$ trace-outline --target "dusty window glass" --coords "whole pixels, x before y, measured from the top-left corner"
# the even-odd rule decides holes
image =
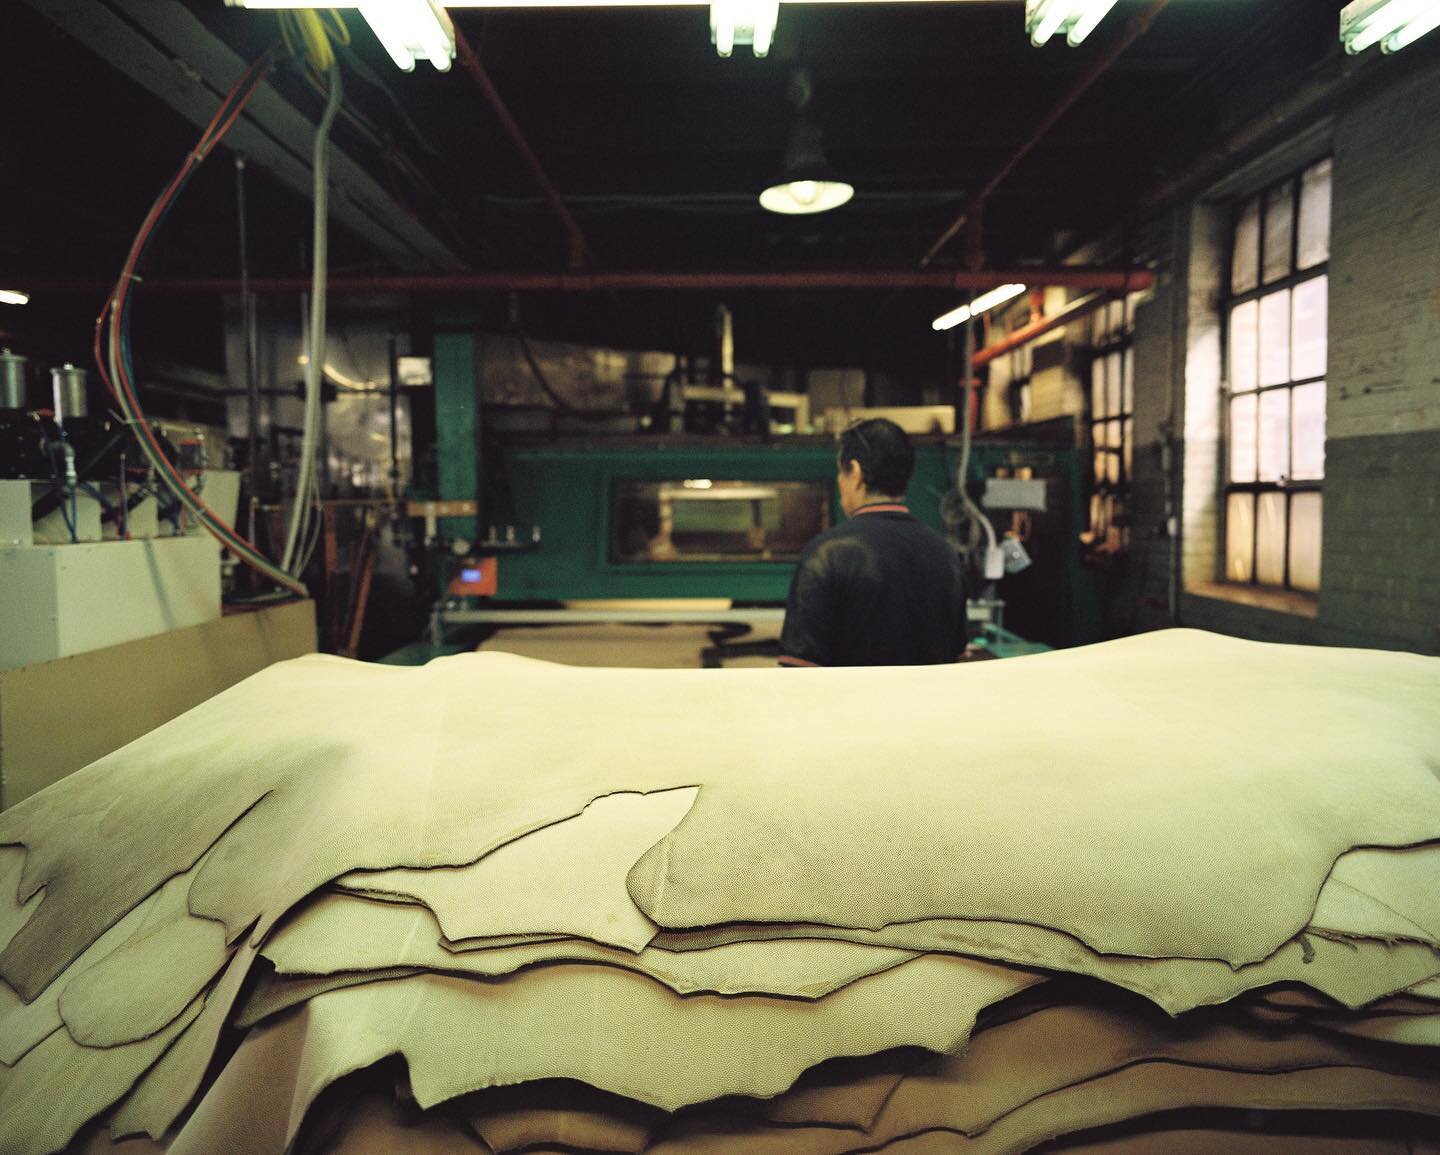
[[[1235,294],[1241,294],[1255,288],[1258,283],[1260,225],[1260,204],[1258,196],[1248,201],[1242,206],[1236,221],[1232,248],[1231,291]]]
[[[611,561],[628,563],[796,561],[809,538],[828,527],[831,502],[830,484],[817,481],[759,481],[696,478],[659,481],[624,480],[615,483],[611,491]]]
[[[1096,357],[1091,364],[1091,395],[1092,417],[1096,419],[1103,419],[1106,415],[1105,359]]]
[[[1298,269],[1309,268],[1328,260],[1330,252],[1330,225],[1332,161],[1328,158],[1308,168],[1301,177],[1297,261]]]
[[[1235,307],[1231,312],[1229,342],[1230,386],[1231,392],[1242,392],[1256,388],[1258,381],[1258,302],[1249,301]]]
[[[1286,512],[1287,496],[1284,492],[1275,491],[1258,493],[1255,556],[1255,581],[1269,585],[1283,585],[1285,577],[1286,535]]]
[[[1295,285],[1292,299],[1292,334],[1291,339],[1292,379],[1301,380],[1325,375],[1327,365],[1328,276],[1322,275]]]
[[[1133,475],[1133,452],[1134,434],[1133,429],[1134,423],[1132,418],[1126,418],[1124,422],[1123,441],[1123,464],[1125,476],[1129,477]]]
[[[1106,356],[1106,377],[1107,399],[1106,411],[1108,416],[1117,416],[1121,411],[1121,378],[1123,359],[1121,353],[1117,352]]]
[[[1257,461],[1257,397],[1253,393],[1232,398],[1230,406],[1229,453],[1231,482],[1240,483],[1252,482],[1256,479]]]
[[[1254,495],[1249,493],[1233,493],[1228,496],[1226,507],[1226,576],[1229,581],[1248,582],[1252,580],[1254,557]]]
[[[1123,357],[1122,370],[1122,398],[1121,402],[1122,412],[1129,413],[1134,410],[1134,346],[1125,350]]]
[[[1317,492],[1302,492],[1293,495],[1290,508],[1289,567],[1290,583],[1293,588],[1312,592],[1318,590],[1320,579],[1322,535],[1322,495]]]
[[[1262,387],[1285,383],[1290,380],[1290,291],[1286,289],[1261,297],[1259,311],[1259,335],[1260,357],[1259,382]]]
[[[1324,158],[1235,203],[1230,258],[1231,292],[1221,306],[1225,327],[1228,409],[1225,422],[1227,463],[1222,491],[1228,526],[1222,560],[1226,579],[1314,591],[1319,583],[1320,487],[1324,479],[1329,274],[1332,161]]]
[[[1326,397],[1326,384],[1322,381],[1296,387],[1292,392],[1291,435],[1291,459],[1290,478],[1297,480],[1318,480],[1324,477]]]
[[[1259,393],[1259,438],[1257,462],[1257,476],[1260,481],[1277,482],[1288,475],[1288,464],[1290,435],[1289,424],[1290,393],[1285,388]]]
[[[1292,268],[1291,259],[1294,236],[1294,181],[1290,180],[1268,192],[1265,199],[1263,278],[1267,284],[1288,275]]]

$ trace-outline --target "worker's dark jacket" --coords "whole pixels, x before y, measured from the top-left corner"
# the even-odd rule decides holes
[[[845,522],[814,537],[805,548],[792,581],[781,639],[781,665],[890,665],[953,662],[965,645],[965,603],[959,559],[950,544],[898,504],[877,504],[861,507]]]

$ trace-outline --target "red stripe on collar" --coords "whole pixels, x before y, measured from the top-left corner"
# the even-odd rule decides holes
[[[890,512],[909,512],[908,507],[901,503],[881,503],[862,506],[854,511],[851,516],[873,513]]]
[[[788,655],[781,655],[778,659],[778,663],[783,666],[804,667],[817,667],[818,669],[819,664],[808,660]]]

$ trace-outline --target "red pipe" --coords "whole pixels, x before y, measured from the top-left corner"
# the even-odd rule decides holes
[[[1079,289],[1102,289],[1124,292],[1150,287],[1154,274],[1143,268],[1063,266],[977,272],[957,269],[787,272],[690,272],[614,271],[553,273],[501,272],[337,276],[329,278],[329,293],[522,291],[572,293],[626,290],[727,291],[737,290],[986,289],[1008,282]],[[220,293],[240,291],[238,277],[151,277],[143,278],[142,291],[165,293]],[[14,276],[6,273],[0,280],[31,292],[102,291],[112,287],[111,281]],[[251,293],[295,293],[310,289],[308,276],[250,277],[248,287]]]
[[[970,227],[966,256],[969,266],[976,269],[983,260],[983,251],[980,244],[980,232],[985,203],[1001,183],[1043,138],[1055,124],[1134,41],[1142,35],[1169,0],[1154,0],[1151,4],[1128,22],[1122,35],[1104,51],[1042,120],[1032,133],[968,202],[966,207],[935,241],[921,260],[921,267],[928,266],[948,242],[968,223]]]
[[[457,61],[461,67],[477,84],[537,183],[548,199],[561,221],[567,236],[567,267],[572,270],[584,269],[593,261],[593,253],[581,229],[560,192],[550,179],[468,41],[457,26],[454,30]]]
[[[979,351],[974,355],[973,366],[979,368],[998,357],[1032,341],[1054,329],[1077,320],[1103,306],[1113,299],[1110,293],[1098,292],[1071,303],[1052,316],[1039,318]]]

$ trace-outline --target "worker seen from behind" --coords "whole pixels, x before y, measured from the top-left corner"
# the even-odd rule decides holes
[[[914,449],[904,431],[891,420],[876,418],[855,423],[839,436],[837,484],[846,521],[815,536],[804,549],[791,584],[780,644],[782,666],[829,666],[934,664],[954,661],[965,648],[965,602],[960,561],[952,545],[910,513],[904,498],[914,466]]]

